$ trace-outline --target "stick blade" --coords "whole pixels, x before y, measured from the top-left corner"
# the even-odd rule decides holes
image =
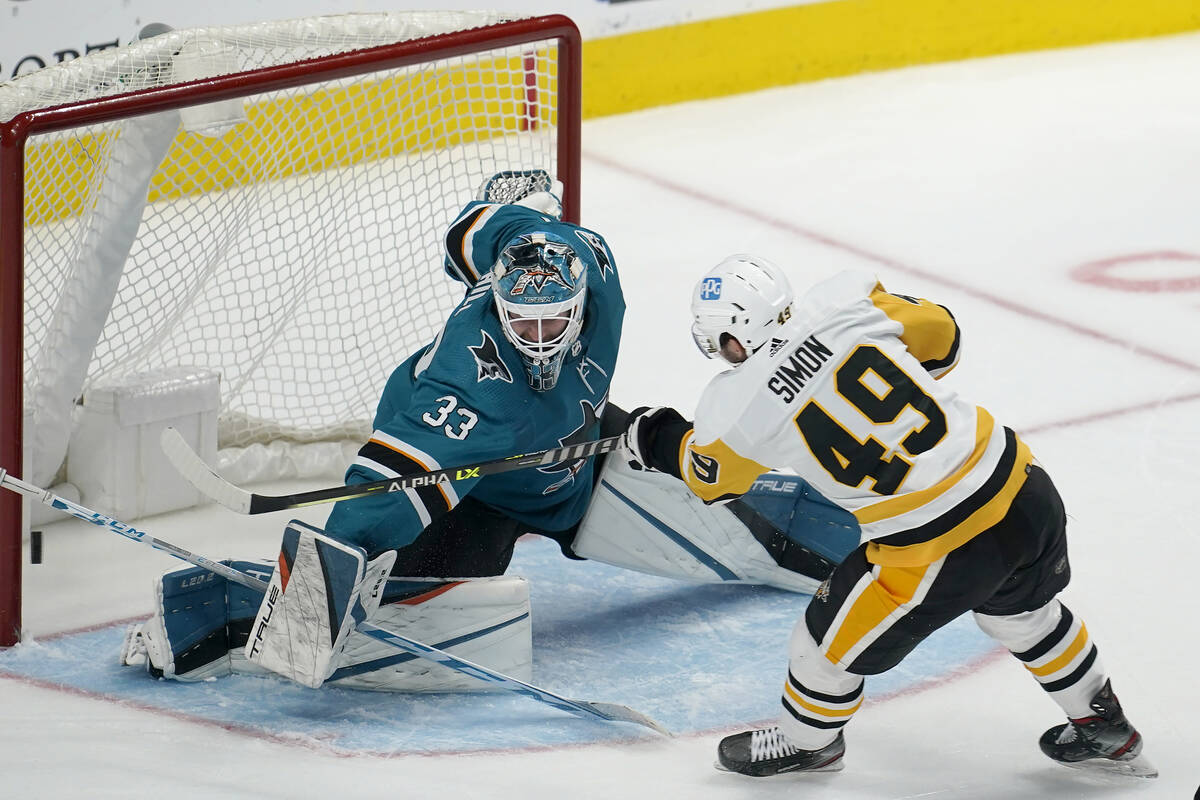
[[[215,473],[211,467],[201,459],[177,430],[172,427],[165,427],[160,438],[160,445],[164,453],[175,468],[184,478],[205,496],[234,511],[243,514],[250,513],[252,494],[237,487]]]
[[[585,705],[600,715],[610,720],[628,722],[649,728],[666,737],[674,737],[670,731],[652,718],[627,706],[610,703],[591,701],[583,701],[575,700],[581,705]]]

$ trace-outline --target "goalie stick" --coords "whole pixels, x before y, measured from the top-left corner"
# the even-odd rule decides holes
[[[567,698],[479,665],[433,646],[419,642],[365,622],[360,622],[356,630],[404,652],[441,664],[457,672],[471,676],[501,689],[525,696],[566,712],[585,718],[632,723],[650,728],[668,737],[673,734],[650,717],[624,705]],[[16,493],[33,498],[51,507],[82,520],[107,529],[124,537],[210,571],[230,581],[260,592],[265,592],[269,585],[267,581],[154,537],[118,520],[87,508],[10,475],[0,467],[0,486]]]
[[[173,465],[185,479],[206,496],[235,512],[250,515],[277,511],[449,482],[600,455],[614,450],[622,440],[623,435],[460,466],[369,482],[334,487],[287,495],[264,495],[252,493],[234,485],[217,474],[191,447],[177,430],[167,426],[160,437],[161,447]]]

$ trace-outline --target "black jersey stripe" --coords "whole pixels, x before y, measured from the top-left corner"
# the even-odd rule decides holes
[[[788,681],[796,691],[811,699],[833,705],[852,703],[862,695],[864,690],[864,683],[860,682],[859,686],[854,690],[843,695],[833,695],[815,691],[804,686],[789,669],[788,674]]]
[[[1066,606],[1061,606],[1062,616],[1053,631],[1031,648],[1020,653],[1014,653],[1015,657],[1023,662],[1032,662],[1042,657],[1051,650],[1061,644],[1074,622],[1074,616]]]
[[[371,439],[359,451],[359,455],[395,472],[400,476],[428,472],[430,468],[406,454]],[[438,484],[417,486],[413,488],[431,518],[435,518],[448,511],[454,506],[451,499]]]
[[[785,698],[781,701],[783,706],[795,719],[803,724],[816,728],[825,730],[838,729],[845,726],[851,717],[836,721],[831,721],[819,720],[801,713],[790,704]]]
[[[477,208],[459,218],[450,226],[445,239],[447,257],[458,273],[460,278],[469,284],[474,284],[480,276],[465,259],[465,239],[469,231],[482,214],[488,210],[489,206],[484,205]]]
[[[1065,677],[1061,679],[1041,684],[1043,689],[1048,692],[1054,692],[1069,688],[1079,682],[1082,678],[1092,667],[1098,656],[1098,648],[1093,644],[1087,655],[1075,670]]]
[[[898,547],[927,543],[952,531],[995,497],[1006,484],[1013,472],[1018,452],[1017,440],[1013,430],[1004,427],[1005,448],[993,472],[981,486],[962,502],[925,524],[876,539],[877,544]]]
[[[961,338],[961,330],[956,320],[950,310],[944,306],[938,305],[947,313],[954,325],[954,337],[947,355],[940,359],[933,359],[921,362],[922,367],[927,371],[931,373],[938,370],[946,368],[954,364],[958,356]]]

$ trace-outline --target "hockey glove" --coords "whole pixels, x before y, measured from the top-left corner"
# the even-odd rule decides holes
[[[562,216],[561,197],[564,184],[553,178],[545,170],[511,170],[495,173],[482,184],[476,194],[476,200],[492,203],[514,204],[531,208],[539,212],[561,220]]]
[[[691,429],[692,425],[671,407],[640,407],[631,413],[628,420],[623,443],[633,469],[650,469],[680,477],[678,458],[681,442]]]
[[[514,205],[524,206],[561,221],[563,211],[559,197],[550,192],[536,192],[517,201]]]

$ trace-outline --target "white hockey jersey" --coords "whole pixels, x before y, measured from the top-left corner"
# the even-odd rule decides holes
[[[1032,457],[1026,445],[983,410],[936,381],[958,362],[960,336],[957,324],[948,310],[928,301],[887,293],[873,276],[845,271],[815,286],[799,300],[776,336],[744,363],[717,376],[706,389],[698,406],[692,433],[681,441],[681,476],[698,495],[709,502],[740,495],[768,468],[791,468],[827,498],[853,513],[860,523],[869,561],[891,567],[930,564],[1002,519],[1023,482]]]

